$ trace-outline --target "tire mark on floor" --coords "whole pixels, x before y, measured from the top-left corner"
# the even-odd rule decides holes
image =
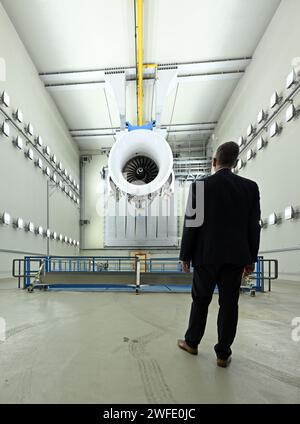
[[[147,344],[152,341],[163,335],[163,332],[159,331],[154,331],[146,335],[130,341],[128,345],[130,354],[137,360],[139,372],[141,377],[146,398],[149,403],[159,404],[160,403],[168,403],[175,404],[177,403],[168,384],[167,383],[162,370],[157,360],[150,357],[146,349]]]
[[[248,368],[252,368],[252,369],[260,372],[274,379],[294,387],[300,389],[300,377],[298,376],[292,376],[292,375],[264,364],[262,364],[254,360],[252,360],[248,358],[247,360],[248,364]]]

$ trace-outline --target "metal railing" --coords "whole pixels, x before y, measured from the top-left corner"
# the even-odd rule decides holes
[[[31,279],[37,278],[38,273],[40,276],[41,271],[44,271],[44,258],[31,257],[31,258],[18,259],[14,259],[12,265],[12,276],[18,279],[18,288],[21,288],[21,279],[23,279],[23,288],[26,288],[26,280],[30,283]],[[38,264],[38,268],[36,269],[31,266],[37,264]]]
[[[132,274],[132,284],[135,285],[136,293],[140,292],[142,278],[144,274],[158,273],[183,274],[182,263],[176,258],[163,258],[141,259],[138,257],[123,256],[119,257],[103,256],[72,256],[68,257],[54,256],[37,256],[20,259],[14,259],[12,273],[13,277],[18,278],[18,287],[21,288],[21,279],[23,279],[23,288],[30,288],[41,285],[40,277],[49,274],[69,273],[80,274],[112,274],[117,273]],[[255,271],[250,277],[253,282],[252,288],[256,290],[264,293],[266,284],[268,284],[268,291],[271,291],[271,285],[272,281],[278,278],[278,261],[275,259],[265,259],[259,255]],[[192,266],[190,272],[193,272]]]
[[[268,290],[270,293],[271,289],[271,285],[272,281],[278,279],[278,260],[274,259],[264,259],[264,257],[259,255],[255,273],[257,285],[260,289],[260,291],[265,292],[265,283],[267,282],[268,286]]]

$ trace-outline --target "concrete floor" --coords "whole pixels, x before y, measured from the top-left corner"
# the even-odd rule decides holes
[[[212,301],[206,334],[197,357],[190,356],[176,347],[176,339],[183,336],[187,322],[190,305],[190,296],[186,294],[145,294],[138,296],[127,293],[36,292],[32,294],[16,289],[16,282],[0,282],[0,315],[7,321],[7,340],[0,343],[0,403],[262,403],[300,403],[300,344],[291,340],[291,319],[300,315],[300,283],[282,282],[274,283],[272,294],[259,294],[255,299],[243,294],[240,303],[240,318],[238,335],[234,347],[233,361],[228,369],[216,368],[213,347],[216,340],[217,295]]]

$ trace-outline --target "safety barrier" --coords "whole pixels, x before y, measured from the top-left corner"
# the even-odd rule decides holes
[[[130,279],[130,285],[135,287],[136,294],[140,292],[143,280],[150,275],[159,277],[170,278],[175,277],[183,280],[186,275],[183,271],[181,263],[177,258],[155,258],[142,260],[138,257],[84,256],[70,256],[66,257],[56,256],[36,256],[32,257],[24,257],[24,259],[14,259],[12,273],[13,277],[18,278],[18,287],[21,288],[21,279],[23,279],[23,288],[31,292],[35,288],[42,288],[47,289],[51,284],[48,282],[43,281],[43,277],[54,275],[101,275],[104,279],[108,276],[120,275],[125,276]],[[266,283],[268,284],[268,290],[271,291],[271,282],[278,278],[278,261],[274,259],[266,259],[259,255],[255,271],[251,276],[252,283],[247,287],[243,287],[248,290],[264,292]],[[192,279],[189,278],[188,282],[189,285]],[[193,270],[191,267],[191,274]]]

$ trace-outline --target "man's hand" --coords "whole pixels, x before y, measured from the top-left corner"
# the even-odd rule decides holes
[[[184,261],[182,263],[183,267],[183,271],[186,273],[189,273],[190,271],[190,262]]]
[[[255,263],[251,263],[253,264],[249,264],[245,266],[244,271],[244,277],[246,277],[253,273],[255,269]]]

